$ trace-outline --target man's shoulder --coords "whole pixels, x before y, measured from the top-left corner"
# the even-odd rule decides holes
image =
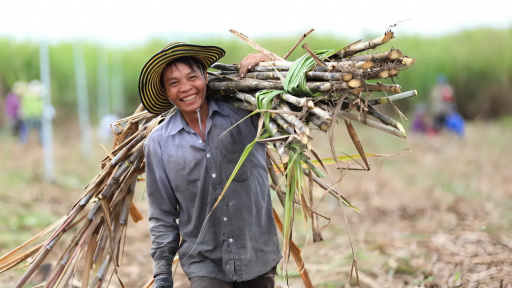
[[[161,144],[162,137],[165,135],[172,123],[176,116],[176,112],[172,115],[168,116],[159,124],[155,127],[153,129],[148,135],[146,140],[145,147],[151,149],[155,149],[158,145],[158,148]]]

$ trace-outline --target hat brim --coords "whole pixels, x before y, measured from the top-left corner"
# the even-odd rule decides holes
[[[207,68],[216,62],[225,55],[225,51],[221,48],[216,46],[204,46],[181,43],[170,43],[151,58],[144,66],[141,71],[139,79],[139,93],[141,101],[146,110],[153,114],[160,114],[169,110],[174,106],[168,99],[164,89],[161,84],[161,73],[168,62],[184,56],[195,57]]]

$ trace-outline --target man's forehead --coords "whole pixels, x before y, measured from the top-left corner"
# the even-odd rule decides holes
[[[183,75],[186,75],[199,72],[199,70],[195,67],[190,67],[187,65],[183,63],[177,62],[179,63],[173,63],[172,65],[168,66],[164,72],[164,77],[167,78],[175,77]]]

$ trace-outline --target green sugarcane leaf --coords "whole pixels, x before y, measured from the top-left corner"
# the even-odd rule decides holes
[[[255,96],[257,103],[258,110],[272,110],[272,102],[273,98],[285,92],[282,90],[262,90],[258,92],[257,92]],[[265,128],[269,131],[270,131],[269,123],[270,119],[270,113],[263,113],[264,117]]]
[[[285,80],[283,86],[286,92],[293,95],[320,96],[322,93],[313,93],[307,88],[306,81],[306,73],[310,71],[315,67],[316,63],[314,59],[309,54],[305,54],[294,62],[290,68]],[[321,59],[324,59],[329,56],[335,51],[332,50],[320,50],[312,52]]]

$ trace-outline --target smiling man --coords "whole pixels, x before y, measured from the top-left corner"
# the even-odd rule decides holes
[[[152,245],[150,253],[154,261],[155,288],[173,288],[171,271],[173,258],[179,253],[181,266],[190,280],[192,288],[213,287],[274,287],[274,278],[277,264],[281,258],[276,228],[273,217],[266,165],[265,145],[259,142],[249,154],[217,207],[212,209],[246,146],[254,140],[257,132],[257,116],[250,117],[222,136],[228,129],[248,115],[248,111],[238,110],[229,103],[207,99],[207,68],[225,55],[224,49],[213,46],[201,46],[182,43],[171,43],[151,58],[142,69],[139,82],[139,91],[142,103],[149,112],[159,114],[175,106],[179,109],[155,129],[148,138],[145,145],[147,195],[150,209],[149,220]],[[262,54],[251,54],[241,62],[240,74],[245,75],[249,68],[266,59]]]

